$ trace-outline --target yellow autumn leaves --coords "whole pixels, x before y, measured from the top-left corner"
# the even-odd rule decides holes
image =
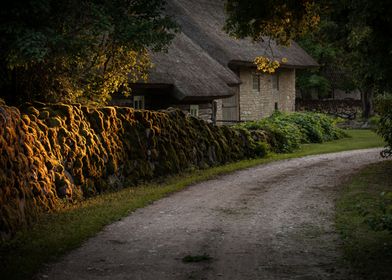
[[[258,29],[261,32],[253,38],[257,41],[261,40],[265,36],[272,38],[279,44],[289,46],[292,40],[299,36],[304,34],[311,30],[315,29],[318,25],[320,21],[320,6],[313,0],[302,0],[302,7],[303,13],[297,14],[287,5],[285,3],[280,5],[278,4],[274,6],[274,16],[267,20],[262,20],[259,24]]]
[[[139,81],[147,81],[147,76],[148,70],[152,67],[149,55],[147,51],[139,52],[132,50],[125,49],[121,47],[117,49],[116,55],[111,61],[111,71],[106,71],[103,76],[100,91],[101,91],[101,95],[109,97],[113,93],[119,91],[120,87],[125,96],[129,96],[131,89],[129,86],[130,83],[135,83]]]
[[[287,58],[282,58],[280,63],[277,59],[273,60],[263,56],[259,56],[254,59],[254,63],[256,66],[258,71],[260,71],[264,73],[272,74],[280,67],[281,63],[287,63]]]
[[[81,87],[80,97],[89,96],[90,99],[98,103],[103,104],[110,100],[111,94],[121,91],[125,96],[129,96],[132,90],[129,84],[147,80],[148,71],[152,66],[149,54],[146,50],[142,51],[137,51],[120,46],[111,53],[104,53],[98,58],[96,63],[90,69],[94,69],[93,74],[84,80],[84,87]],[[82,100],[77,101],[82,102]]]

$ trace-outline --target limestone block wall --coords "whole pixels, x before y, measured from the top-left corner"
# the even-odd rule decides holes
[[[242,67],[239,71],[241,81],[239,98],[240,116],[240,121],[247,121],[256,120],[261,118],[270,116],[274,111],[276,105],[278,110],[285,112],[290,112],[295,111],[295,69],[279,69],[279,90],[274,89],[273,84],[274,80],[271,74],[260,74],[260,91],[253,89],[253,79],[252,74],[255,70],[248,67]],[[222,111],[222,99],[217,100],[217,119],[221,120],[223,116]]]
[[[279,71],[279,82],[278,105],[278,109],[283,112],[291,112],[295,111],[295,99],[296,95],[295,82],[295,69],[283,69]]]
[[[272,92],[272,88],[271,84],[270,77],[264,74],[260,75],[260,92],[253,89],[253,85],[252,74],[254,71],[254,69],[248,68],[240,68],[240,76],[242,84],[240,86],[240,118],[245,121],[250,120],[255,120],[270,115],[273,111],[273,105],[275,100]]]
[[[270,116],[274,112],[276,103],[279,110],[285,112],[290,112],[295,110],[295,69],[279,69],[279,90],[275,90],[273,87],[273,77],[268,74],[260,74],[260,91],[254,90],[252,84],[252,73],[255,71],[250,68],[241,68],[240,75],[242,83],[240,86],[240,108],[241,120],[256,120],[261,118]]]
[[[223,118],[223,110],[222,112],[223,108],[222,110],[223,103],[222,99],[217,99],[219,100],[216,100],[217,107],[216,116],[216,120],[222,120]]]

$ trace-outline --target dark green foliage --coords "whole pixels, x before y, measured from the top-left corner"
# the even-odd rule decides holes
[[[298,75],[296,77],[296,85],[301,91],[302,98],[309,98],[310,100],[310,95],[312,91],[316,90],[319,98],[326,97],[332,91],[331,82],[327,78],[321,75],[313,70],[309,70],[307,71],[298,71]]]
[[[362,171],[358,172],[342,185],[341,192],[336,203],[336,227],[340,233],[343,244],[344,259],[351,265],[354,274],[352,279],[390,279],[392,274],[392,268],[390,264],[392,263],[392,218],[392,184],[391,161],[382,161],[365,167]]]
[[[356,88],[352,71],[348,66],[350,64],[348,51],[341,47],[341,42],[336,38],[340,31],[340,26],[335,22],[331,20],[328,16],[324,15],[317,29],[310,33],[298,38],[297,42],[319,63],[320,67],[316,69],[308,69],[297,72],[296,80],[298,87],[301,91],[302,97],[308,98],[311,93],[316,92],[319,98],[329,97],[333,88],[350,91]]]
[[[248,122],[238,125],[241,127],[251,130],[262,130],[266,132],[267,136],[267,140],[273,151],[280,153],[285,152],[292,152],[297,149],[301,143],[318,143],[338,139],[344,137],[345,133],[340,129],[335,126],[335,120],[323,114],[313,113],[292,113],[288,114],[277,112],[275,112],[271,117],[252,122]]]
[[[370,214],[368,213],[364,213],[367,222],[372,229],[378,231],[389,230],[392,234],[392,192],[381,192],[379,202],[374,212]]]
[[[229,16],[226,27],[231,33],[241,37],[251,36],[255,40],[262,39],[261,35],[268,35],[279,40],[283,33],[285,38],[298,39],[306,29],[314,32],[303,39],[301,45],[319,60],[322,70],[312,73],[308,73],[300,78],[300,83],[305,89],[311,87],[320,90],[323,94],[328,89],[328,85],[322,77],[329,78],[324,75],[331,71],[335,74],[333,87],[346,89],[353,87],[361,89],[363,104],[363,116],[368,119],[373,113],[373,96],[381,92],[392,90],[392,57],[391,53],[392,45],[392,2],[388,0],[371,1],[367,0],[330,0],[308,1],[293,1],[229,0],[227,6]],[[307,10],[302,8],[305,3],[316,3],[315,12],[319,14],[321,20],[318,30],[314,28],[304,28],[300,19],[307,16]],[[279,13],[283,7],[297,19],[284,22],[285,16]],[[266,28],[265,22],[274,25],[280,28]],[[328,79],[331,83],[333,79]]]
[[[389,0],[372,1],[362,0],[352,1],[348,0],[340,1],[336,0],[333,4],[333,12],[330,17],[341,27],[339,35],[339,39],[344,40],[345,46],[350,50],[352,61],[354,74],[358,79],[358,83],[365,84],[363,83],[374,82],[368,86],[374,86],[379,89],[386,90],[390,89],[392,85],[391,79],[392,71],[390,50],[392,43],[392,35],[391,37],[392,24],[390,17],[392,10],[392,4]]]
[[[145,58],[146,48],[156,51],[164,49],[174,36],[177,27],[169,18],[162,15],[165,0],[90,0],[86,1],[72,0],[33,0],[25,1],[9,1],[3,5],[0,14],[0,83],[1,95],[14,103],[29,100],[73,101],[87,99],[101,102],[108,98],[108,93],[119,88],[118,84],[124,82],[124,76],[130,73],[130,78],[141,78],[148,63]]]
[[[387,144],[387,146],[383,153],[384,156],[392,156],[392,95],[386,95],[384,96],[379,96],[376,100],[376,109],[380,117],[378,121],[378,127],[377,132],[383,137]]]
[[[257,157],[264,157],[268,154],[269,150],[270,149],[268,144],[266,142],[258,141],[256,142],[255,143],[253,149]]]
[[[301,129],[304,135],[304,141],[308,143],[321,143],[326,141],[335,140],[344,137],[344,132],[335,126],[336,122],[333,118],[327,116],[327,115],[316,113],[294,113],[286,116],[287,121],[291,121],[298,125]]]
[[[317,13],[319,8],[312,0],[257,0],[226,0],[226,10],[228,14],[225,29],[232,35],[243,38],[249,36],[256,40],[262,40],[267,36],[274,39],[281,44],[288,44],[290,40],[303,33],[307,30],[313,28],[318,22],[319,18]]]
[[[392,5],[391,1],[387,0],[374,1],[362,0],[353,1],[349,0],[333,0],[331,7],[329,17],[339,27],[335,35],[334,41],[340,48],[345,50],[346,58],[344,64],[350,74],[353,78],[355,86],[361,91],[362,97],[362,109],[363,117],[367,119],[374,114],[373,105],[373,98],[378,94],[392,89],[392,83],[390,78],[392,75],[392,56],[389,54],[392,46],[392,22],[389,17],[392,12]]]

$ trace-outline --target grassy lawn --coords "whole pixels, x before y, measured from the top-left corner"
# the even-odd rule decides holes
[[[369,225],[369,217],[382,213],[380,207],[382,199],[381,192],[392,192],[392,161],[383,162],[371,165],[365,168],[354,177],[349,179],[349,182],[345,183],[340,197],[337,203],[336,225],[342,237],[345,259],[352,268],[358,279],[386,280],[392,278],[392,233],[385,231],[374,231]]]
[[[0,275],[5,279],[28,279],[40,269],[43,264],[55,260],[66,252],[79,246],[83,241],[99,232],[106,225],[118,220],[134,211],[135,209],[146,206],[152,202],[195,183],[213,178],[220,175],[272,161],[317,154],[364,148],[379,147],[384,145],[382,139],[372,132],[365,130],[353,130],[348,132],[351,138],[344,139],[320,144],[313,144],[303,145],[301,149],[294,153],[288,154],[273,154],[266,158],[260,159],[246,160],[204,170],[198,170],[188,173],[182,174],[165,179],[161,184],[153,183],[135,188],[130,188],[119,191],[98,196],[69,207],[60,212],[43,215],[33,228],[21,232],[10,242],[0,244]]]

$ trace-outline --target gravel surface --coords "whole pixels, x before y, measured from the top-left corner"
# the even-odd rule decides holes
[[[334,201],[341,183],[349,175],[365,165],[381,160],[378,149],[368,149],[300,158],[275,162],[237,172],[195,185],[154,203],[107,227],[95,237],[87,241],[83,246],[64,257],[60,262],[51,265],[37,277],[41,279],[136,279],[145,280],[184,279],[269,279],[305,279],[350,279],[350,273],[339,265],[341,256],[339,237],[335,231],[333,223],[334,213]],[[200,262],[183,262],[185,256],[192,261],[200,257]]]

